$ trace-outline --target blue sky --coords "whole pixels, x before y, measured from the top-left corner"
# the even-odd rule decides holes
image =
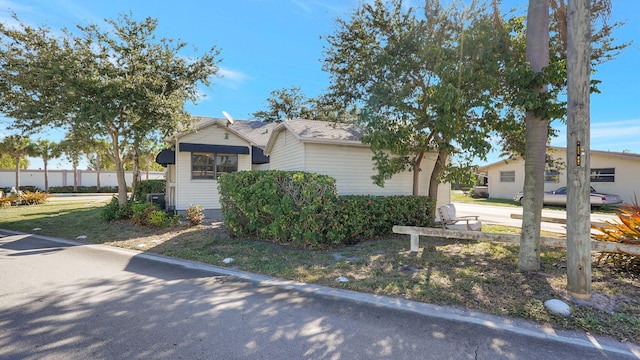
[[[237,119],[250,119],[253,112],[264,109],[271,91],[298,85],[307,96],[317,96],[325,90],[329,83],[329,76],[321,70],[322,52],[326,42],[320,37],[334,32],[336,18],[347,16],[360,0],[184,0],[180,1],[158,0],[0,0],[0,19],[5,23],[10,22],[10,11],[16,12],[21,20],[32,25],[45,25],[53,29],[91,23],[102,24],[104,18],[114,18],[123,13],[132,12],[135,18],[153,17],[159,20],[158,35],[181,39],[202,52],[214,45],[221,49],[220,79],[215,79],[211,86],[202,90],[205,96],[197,105],[188,105],[187,109],[194,115],[221,117],[224,110]],[[593,94],[591,101],[591,148],[599,150],[640,152],[640,44],[635,44],[613,61],[600,66],[595,77],[603,81],[600,87],[602,94]],[[640,2],[636,0],[614,1],[612,20],[628,23],[614,35],[621,41],[636,41],[640,30]],[[566,146],[566,137],[563,124],[557,122],[556,127],[561,130],[560,136],[552,141],[553,146]],[[526,8],[527,0],[507,0],[504,7]],[[65,161],[52,161],[50,168],[69,168]],[[53,131],[42,136],[58,140],[61,135]],[[43,164],[37,159],[31,159],[31,168],[39,168]],[[10,134],[0,126],[0,137]],[[411,0],[409,4],[418,5],[423,1]],[[494,153],[487,161],[491,162],[497,160]],[[185,52],[184,56],[193,55]]]

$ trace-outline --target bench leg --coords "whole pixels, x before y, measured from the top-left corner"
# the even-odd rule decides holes
[[[417,234],[410,234],[411,238],[410,251],[413,252],[418,252],[419,248],[419,235]]]

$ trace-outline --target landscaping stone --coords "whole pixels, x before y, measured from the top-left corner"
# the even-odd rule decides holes
[[[565,316],[569,316],[571,315],[571,311],[569,305],[562,301],[557,299],[552,299],[551,300],[547,300],[544,304],[548,311],[549,311],[554,314]]]
[[[344,276],[341,276],[335,279],[336,282],[341,282],[346,283],[344,282],[349,282],[349,279],[348,278]]]
[[[229,264],[233,262],[234,260],[235,259],[228,257],[230,258],[227,258],[223,259],[223,263],[225,264]]]
[[[76,239],[77,240],[83,240],[87,239],[87,236],[85,235],[79,235],[81,236],[77,236]]]

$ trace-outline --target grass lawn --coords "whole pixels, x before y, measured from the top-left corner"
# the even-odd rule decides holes
[[[73,239],[81,235],[88,236],[85,241],[156,253],[223,266],[232,266],[242,270],[286,279],[408,299],[433,304],[459,306],[490,314],[528,319],[543,324],[570,329],[580,329],[640,344],[640,275],[627,272],[619,272],[605,264],[594,265],[592,288],[595,294],[588,305],[572,305],[574,314],[567,318],[551,315],[544,309],[543,302],[553,298],[566,299],[566,252],[555,249],[543,249],[541,271],[528,273],[517,271],[518,246],[485,242],[459,241],[423,237],[420,243],[423,247],[417,255],[409,254],[409,236],[391,236],[375,239],[355,245],[316,250],[299,250],[253,239],[229,238],[222,223],[210,223],[194,227],[182,225],[163,230],[139,228],[124,222],[103,223],[99,215],[104,202],[70,200],[66,201],[52,201],[42,205],[13,207],[0,209],[0,228]],[[519,232],[517,228],[484,226],[483,232]],[[346,276],[350,281],[342,284],[334,280],[339,276]],[[222,260],[228,257],[235,259],[231,265],[224,265]]]

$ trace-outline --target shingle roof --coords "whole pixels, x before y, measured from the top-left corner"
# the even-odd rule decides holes
[[[272,129],[279,125],[276,123],[267,123],[259,121],[235,120],[233,124],[228,124],[228,120],[221,118],[205,117],[197,116],[198,122],[195,128],[195,131],[202,129],[214,124],[218,124],[220,126],[227,126],[230,131],[243,138],[254,145],[260,147],[265,147],[269,139]]]
[[[229,129],[233,130],[240,134],[244,134],[245,136],[249,138],[258,146],[264,147],[267,143],[271,134],[272,130],[279,124],[275,123],[268,123],[257,121],[236,120],[233,125],[229,125]]]
[[[272,130],[273,136],[270,137],[265,149],[265,154],[269,154],[276,140],[276,134],[282,131],[287,130],[291,132],[295,138],[302,142],[336,145],[343,145],[363,147],[370,146],[359,141],[364,134],[364,129],[354,124],[329,122],[323,121],[300,119],[294,119],[280,123]]]
[[[354,124],[329,122],[323,121],[300,119],[294,119],[281,123],[287,128],[298,138],[302,141],[315,142],[332,142],[350,144],[361,144],[360,139],[364,134],[364,129]]]

